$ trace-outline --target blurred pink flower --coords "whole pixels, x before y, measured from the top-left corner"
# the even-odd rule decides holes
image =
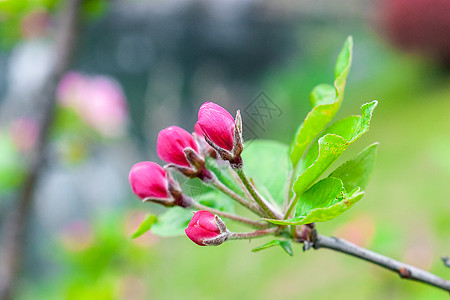
[[[371,216],[366,214],[361,214],[349,222],[337,228],[334,234],[335,236],[343,238],[357,245],[364,247],[369,247],[373,239],[375,232],[375,224]]]
[[[62,106],[72,108],[79,114],[83,121],[104,136],[113,138],[121,136],[124,133],[127,121],[127,104],[123,91],[118,82],[106,76],[95,76],[91,77],[75,72],[69,72],[62,79],[58,87],[57,93],[58,101]]]
[[[36,120],[29,118],[21,118],[13,121],[10,126],[9,131],[12,140],[17,149],[21,152],[26,152],[31,150],[35,145],[37,141],[39,133],[39,129]]]
[[[61,241],[64,247],[70,251],[82,251],[87,249],[93,245],[94,239],[93,232],[91,226],[87,221],[81,220],[77,220],[71,222],[66,225],[61,234]]]

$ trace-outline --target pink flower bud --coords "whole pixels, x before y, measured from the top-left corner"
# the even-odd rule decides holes
[[[198,152],[198,148],[196,143],[193,137],[190,133],[183,129],[179,127],[175,126],[171,126],[167,128],[160,131],[158,136],[157,145],[157,153],[160,158],[167,163],[171,163],[182,166],[190,167],[189,163],[185,156],[184,149],[188,147],[192,148],[194,151]]]
[[[196,123],[194,127],[194,132],[196,133],[199,138],[204,140],[204,135],[203,131],[198,123]]]
[[[221,148],[231,151],[233,147],[234,133],[235,125],[235,121],[230,113],[220,106],[214,103],[210,102],[205,102],[200,108],[198,114],[198,123],[202,130],[205,135],[214,143]]]
[[[142,199],[149,198],[169,198],[168,187],[168,181],[166,175],[166,171],[160,166],[154,162],[144,161],[135,164],[132,168],[129,174],[129,180],[131,187],[133,191],[138,197]]]
[[[226,228],[222,220],[218,217],[207,211],[202,210],[196,212],[185,230],[186,235],[194,242],[200,246],[215,245],[219,245],[223,243],[228,237],[229,233]]]
[[[32,150],[36,143],[39,135],[39,130],[37,121],[31,118],[21,118],[13,121],[10,126],[10,135],[15,145],[19,151],[24,152]]]

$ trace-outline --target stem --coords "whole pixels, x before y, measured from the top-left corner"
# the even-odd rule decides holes
[[[297,196],[294,196],[289,203],[290,203],[288,208],[283,218],[284,220],[289,218],[290,215],[298,200]]]
[[[231,232],[229,237],[228,240],[232,240],[249,239],[262,237],[273,234],[274,233],[279,229],[277,228],[267,228],[269,229],[257,230],[253,232],[243,233],[237,233]]]
[[[24,237],[27,223],[33,203],[34,193],[38,179],[45,161],[45,152],[48,140],[50,129],[54,118],[55,96],[57,85],[64,73],[68,70],[70,62],[73,56],[79,23],[80,10],[83,0],[66,1],[65,9],[59,17],[60,25],[58,28],[55,40],[55,46],[53,55],[52,68],[45,79],[40,91],[32,95],[42,108],[39,127],[39,137],[31,159],[27,174],[18,196],[16,210],[11,213],[10,218],[5,222],[3,240],[1,244],[4,246],[2,259],[4,260],[0,263],[0,299],[12,299],[14,290],[18,276],[22,261],[24,245]]]
[[[238,202],[242,205],[244,206],[255,213],[260,216],[264,216],[264,212],[262,211],[261,211],[260,207],[254,204],[247,201],[244,198],[237,194],[226,186],[221,182],[216,179],[210,183],[211,185],[215,187],[222,192]]]
[[[450,292],[450,281],[437,276],[431,273],[382,255],[353,244],[345,240],[334,237],[330,237],[319,235],[318,234],[313,244],[315,249],[325,248],[340,252],[369,262],[375,264],[399,274],[401,278],[412,280],[424,283],[444,290]]]
[[[257,228],[267,228],[271,225],[268,223],[255,221],[250,219],[222,211],[205,206],[197,202],[193,201],[191,207],[193,207],[199,210],[205,210],[222,217],[237,221],[251,226]]]
[[[238,169],[235,169],[236,172],[246,188],[253,198],[260,206],[266,213],[270,218],[275,219],[281,219],[282,215],[272,207],[270,205],[257,191],[253,185],[248,179],[245,174],[242,167]]]
[[[231,171],[230,174],[239,185],[247,198],[251,200],[251,202],[258,206],[259,210],[260,209],[259,205],[254,201],[251,195],[248,191],[245,186],[242,182],[242,181],[236,173],[237,172]]]

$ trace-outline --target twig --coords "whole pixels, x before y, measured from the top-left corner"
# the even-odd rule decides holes
[[[246,201],[246,199],[245,199],[230,189],[217,179],[213,181],[210,184],[219,190],[223,193],[227,195],[231,198],[235,200],[239,203],[255,213],[260,216],[264,216],[264,212],[262,211],[261,211],[260,207],[251,202]]]
[[[271,224],[267,223],[256,221],[237,215],[229,213],[215,209],[203,205],[199,203],[194,201],[191,206],[199,210],[205,210],[222,217],[246,224],[256,228],[268,228]]]
[[[424,283],[444,290],[450,292],[450,280],[446,280],[426,271],[420,269],[374,252],[364,248],[360,247],[340,238],[317,235],[314,241],[313,247],[316,249],[324,248],[336,251],[358,258],[380,266],[391,271],[398,273],[401,278],[412,280]]]
[[[2,262],[0,265],[0,299],[6,300],[11,299],[20,268],[22,257],[25,230],[29,214],[32,207],[34,192],[43,164],[45,157],[45,152],[50,130],[54,118],[55,98],[55,93],[57,85],[63,74],[68,68],[74,51],[75,40],[78,27],[80,6],[83,0],[72,0],[67,2],[65,9],[60,18],[61,24],[57,33],[55,42],[53,66],[48,76],[44,81],[41,92],[32,97],[40,97],[37,101],[42,104],[42,116],[39,131],[39,137],[24,183],[17,200],[17,207],[15,212],[13,212],[4,227],[4,234]]]
[[[283,216],[270,205],[258,192],[246,176],[242,168],[235,170],[237,174],[246,188],[253,198],[260,206],[268,216],[269,217],[275,219],[282,219]]]
[[[253,232],[238,233],[232,232],[231,233],[229,238],[227,239],[230,240],[234,240],[249,239],[262,237],[273,234],[280,228],[270,228],[261,230],[257,230]]]

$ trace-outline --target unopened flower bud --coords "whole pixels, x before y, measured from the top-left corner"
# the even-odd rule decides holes
[[[215,150],[206,142],[203,131],[198,123],[196,123],[194,127],[194,133],[196,137],[198,143],[203,152],[204,156],[208,156],[213,158],[217,158],[217,154]]]
[[[231,114],[226,110],[222,107],[214,103],[210,102],[205,102],[200,108],[198,114],[198,123],[203,132],[214,144],[223,149],[230,151],[233,149],[234,134],[235,126],[235,121]]]
[[[160,131],[158,136],[157,145],[157,153],[160,158],[166,162],[186,167],[190,167],[190,164],[187,159],[185,154],[184,149],[188,148],[192,148],[196,152],[198,152],[198,148],[196,143],[193,137],[190,133],[183,129],[179,127],[175,126],[171,126],[167,128]]]
[[[207,211],[202,210],[196,212],[185,230],[186,235],[195,243],[201,246],[213,246],[219,245],[226,241],[229,237],[230,233],[227,229],[224,222],[217,216]]]
[[[166,199],[170,197],[168,190],[169,186],[169,183],[166,175],[166,171],[159,165],[153,162],[147,161],[143,161],[135,164],[132,168],[129,174],[129,180],[131,187],[133,191],[140,199],[153,198],[157,198]]]

